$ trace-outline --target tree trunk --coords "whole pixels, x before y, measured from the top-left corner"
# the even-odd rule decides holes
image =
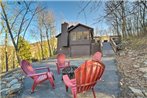
[[[7,42],[8,38],[7,33],[6,31],[5,40],[5,59],[6,63],[5,61],[6,65],[6,73],[9,69],[9,68],[8,65],[9,67],[8,62],[8,57],[7,46]]]
[[[123,37],[127,37],[126,30],[126,23],[125,10],[124,1],[120,1],[122,2],[121,6],[122,12],[122,29]]]
[[[120,36],[119,30],[119,26],[118,19],[116,16],[116,23],[117,35]]]
[[[143,12],[143,18],[142,16],[143,20],[143,36],[146,32],[146,26],[145,21],[146,11],[146,7],[144,5]]]
[[[40,36],[41,44],[40,42],[41,50],[42,59],[44,59],[43,47],[43,43],[41,42],[43,42],[42,37],[42,31],[40,29]]]
[[[15,51],[13,49],[13,70],[15,67]]]
[[[37,58],[40,62],[41,58],[40,54],[41,55],[40,53],[40,48],[38,43],[37,46],[38,50],[37,48],[38,51],[36,52],[37,56]]]
[[[1,1],[1,5],[2,11],[4,15],[4,17],[8,31],[8,33],[9,33],[12,40],[12,42],[14,46],[16,52],[18,63],[20,62],[20,56],[19,58],[18,48],[16,44],[11,30],[7,16],[7,14],[6,13],[3,5]]]
[[[52,55],[51,49],[49,36],[48,33],[48,29],[46,27],[46,33],[48,45],[49,51],[49,57],[53,56]]]
[[[5,31],[5,60],[6,72],[9,71],[8,58],[8,32],[6,28],[5,28],[3,24],[2,25]]]

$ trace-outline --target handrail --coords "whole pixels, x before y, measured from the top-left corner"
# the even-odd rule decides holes
[[[114,38],[110,38],[110,43],[115,53],[117,52],[117,47],[118,47],[113,39]]]

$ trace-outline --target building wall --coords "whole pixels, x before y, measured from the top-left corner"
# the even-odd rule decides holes
[[[73,56],[77,56],[90,55],[91,53],[91,49],[90,51],[91,47],[90,49],[91,45],[91,38],[92,40],[91,35],[90,31],[91,32],[88,28],[87,28],[80,26],[76,28],[69,33],[70,35],[69,34],[69,39],[70,43],[69,41],[70,49],[70,56],[75,57]],[[77,33],[80,32],[87,32],[87,34],[89,38],[87,39],[72,40],[72,36],[74,36],[71,34],[75,33],[76,31]]]
[[[69,56],[69,47],[64,47],[61,42],[62,42],[62,40],[61,36],[58,36],[57,45],[57,53],[63,53],[67,56]]]
[[[90,55],[90,46],[88,45],[72,45],[70,49],[71,49],[70,54],[71,57],[75,57],[87,55]]]
[[[60,43],[61,41],[61,36],[58,36],[57,41],[57,53],[59,53],[59,51],[62,47],[62,44]]]
[[[95,52],[100,51],[101,53],[101,47],[100,40],[99,42],[93,43],[91,45],[91,54],[93,55]]]
[[[70,35],[69,36],[70,44],[69,42],[70,45],[81,44],[90,44],[92,38],[91,37],[91,32],[90,34],[91,31],[87,28],[80,26],[69,32]],[[79,32],[87,32],[89,34],[87,34],[89,37],[89,39],[85,39],[75,40],[73,42],[72,37],[72,35],[76,32],[77,35]],[[84,36],[83,34],[82,36]]]

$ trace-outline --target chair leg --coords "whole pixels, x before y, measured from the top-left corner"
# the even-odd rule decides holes
[[[52,75],[53,79],[54,80],[55,80],[54,75]]]
[[[52,74],[53,80],[55,80],[54,75],[52,72],[51,76]]]
[[[55,88],[55,86],[54,81],[52,77],[51,78],[50,76],[49,81],[53,89]]]
[[[58,74],[60,74],[60,70],[58,66],[57,69]]]
[[[77,95],[76,88],[72,88],[71,90],[73,95],[73,98],[77,98]]]
[[[94,98],[96,98],[95,92],[93,87],[92,90]]]
[[[36,89],[37,83],[35,81],[32,86],[32,90],[31,93],[34,93],[35,87]]]
[[[67,93],[68,91],[68,86],[65,85],[66,91]]]
[[[77,98],[77,96],[78,95],[74,94],[74,98]]]

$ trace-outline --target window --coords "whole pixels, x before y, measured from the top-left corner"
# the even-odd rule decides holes
[[[76,40],[81,40],[83,35],[82,36],[82,32],[77,32],[76,36]]]
[[[72,32],[71,35],[71,40],[74,41],[76,40],[76,32]]]
[[[89,39],[89,32],[85,31],[83,33],[83,39]]]
[[[71,35],[71,39],[72,41],[81,40],[89,40],[89,32],[87,31],[79,31],[77,32],[72,32]]]

